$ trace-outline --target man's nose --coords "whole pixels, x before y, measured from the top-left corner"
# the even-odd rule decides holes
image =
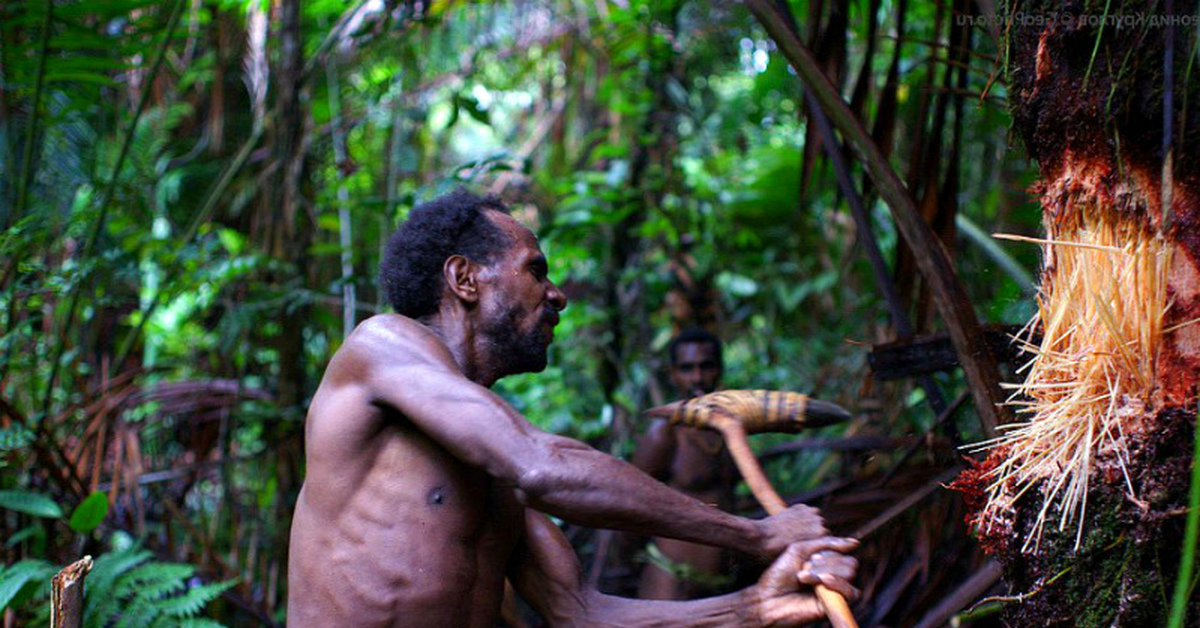
[[[561,311],[566,308],[568,304],[568,300],[565,294],[553,281],[549,281],[549,288],[547,294],[547,299],[551,306],[557,311]]]
[[[688,369],[682,377],[682,381],[685,385],[687,395],[698,396],[704,394],[705,390],[704,382],[699,369]]]

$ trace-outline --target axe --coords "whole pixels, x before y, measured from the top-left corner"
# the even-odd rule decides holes
[[[739,470],[755,497],[770,515],[786,510],[787,505],[771,485],[747,442],[747,434],[766,432],[797,432],[803,428],[818,427],[850,419],[849,413],[839,406],[792,392],[760,390],[727,390],[713,393],[651,409],[645,412],[649,416],[667,419],[674,424],[717,431],[721,434]],[[834,628],[859,628],[845,599],[836,592],[819,585],[814,588]]]

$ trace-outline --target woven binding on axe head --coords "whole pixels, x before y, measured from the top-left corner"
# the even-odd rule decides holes
[[[850,415],[846,410],[835,404],[814,399],[802,394],[785,391],[757,390],[725,390],[647,410],[648,415],[667,419],[673,423],[700,428],[713,427],[713,421],[721,418],[738,420],[747,433],[774,432],[797,432],[802,429],[820,427],[849,419]]]

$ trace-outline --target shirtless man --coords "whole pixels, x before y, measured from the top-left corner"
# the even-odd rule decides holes
[[[710,431],[672,425],[663,419],[656,419],[639,440],[632,459],[633,464],[653,477],[688,495],[726,511],[732,508],[737,473],[720,435]],[[719,587],[708,583],[720,580],[727,572],[727,558],[722,548],[665,538],[654,538],[652,546],[662,553],[660,558],[651,558],[642,571],[638,594],[640,598],[675,600],[690,599]],[[669,378],[681,399],[714,392],[718,388],[723,371],[722,347],[719,338],[701,328],[689,328],[677,335],[668,346]],[[684,568],[683,574],[671,567]]]
[[[852,540],[828,538],[816,511],[801,506],[757,522],[731,516],[661,485],[629,465],[575,441],[539,431],[488,389],[498,379],[509,374],[542,370],[565,297],[547,276],[547,263],[533,234],[513,220],[501,203],[459,191],[418,207],[390,241],[380,276],[398,315],[380,315],[363,322],[334,355],[310,407],[306,425],[307,477],[298,498],[291,532],[288,619],[290,627],[495,627],[506,579],[553,626],[787,626],[820,617],[820,604],[799,586],[821,584],[853,597]],[[724,546],[764,558],[779,557],[757,585],[726,596],[690,602],[657,602],[608,597],[583,586],[576,557],[559,529],[542,512],[592,527],[609,527]]]

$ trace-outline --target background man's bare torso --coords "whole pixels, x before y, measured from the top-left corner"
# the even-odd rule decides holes
[[[673,455],[670,460],[669,471],[665,477],[668,485],[694,498],[727,511],[733,507],[733,467],[720,435],[691,428],[663,425],[658,428],[665,430],[673,441]],[[720,548],[665,538],[655,538],[654,542],[665,558],[679,565],[686,565],[704,575],[721,577],[727,573],[728,554]],[[650,599],[687,599],[703,593],[711,593],[711,588],[688,580],[651,563],[652,567],[644,574],[639,590],[639,597]]]

